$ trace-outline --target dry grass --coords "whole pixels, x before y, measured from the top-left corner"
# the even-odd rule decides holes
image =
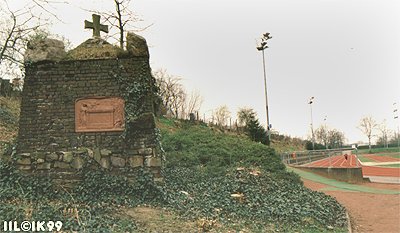
[[[94,59],[115,58],[120,57],[123,52],[123,50],[116,46],[114,46],[101,39],[93,39],[93,38],[86,41],[74,49],[68,52],[68,57],[67,59],[79,60]]]

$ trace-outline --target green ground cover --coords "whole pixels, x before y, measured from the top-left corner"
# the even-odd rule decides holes
[[[373,154],[389,152],[399,152],[399,148],[395,147],[391,147],[387,148],[372,148],[370,152],[369,149],[359,149],[358,152],[360,154]]]
[[[400,158],[400,152],[393,152],[389,153],[378,153],[374,155],[381,156],[386,156],[396,158]]]
[[[389,167],[396,168],[400,168],[400,164],[388,164],[386,165],[380,165],[380,167]]]
[[[379,156],[383,156],[395,158],[400,158],[400,153],[398,152],[389,152],[391,153],[385,152],[382,152],[378,153],[372,155]],[[359,158],[361,162],[375,162],[377,161],[368,158],[364,156],[366,154],[358,154],[358,158]]]
[[[339,231],[346,231],[345,215],[344,208],[338,204],[336,200],[319,192],[312,191],[304,187],[298,175],[286,170],[279,157],[273,150],[261,144],[253,142],[244,137],[224,134],[216,130],[211,130],[203,125],[192,125],[184,122],[161,119],[164,149],[167,153],[167,167],[166,171],[169,175],[166,181],[173,193],[183,191],[189,195],[180,200],[180,212],[187,216],[205,216],[209,218],[215,218],[230,226],[234,222],[240,222],[242,226],[246,226],[256,232],[261,232],[266,229],[273,229],[283,231],[313,232],[325,231],[327,226],[335,227]],[[243,195],[243,200],[238,202],[232,199],[231,194]]]
[[[351,184],[344,182],[339,181],[334,179],[330,179],[313,173],[304,171],[300,169],[289,167],[287,167],[289,171],[293,171],[294,172],[303,178],[323,184],[324,184],[335,187],[335,188],[330,190],[339,190],[343,191],[360,192],[372,193],[381,194],[400,194],[400,191],[384,189],[377,189],[369,187],[359,185],[355,184]]]
[[[196,232],[278,232],[347,232],[347,222],[344,208],[333,198],[322,193],[309,190],[304,187],[298,175],[287,170],[273,150],[261,144],[250,141],[246,137],[223,133],[218,130],[203,125],[165,119],[160,119],[158,125],[162,134],[162,144],[166,154],[166,166],[162,172],[165,178],[163,185],[157,185],[153,181],[151,172],[143,169],[131,170],[137,178],[135,183],[129,182],[127,178],[113,175],[103,171],[86,171],[79,174],[83,177],[83,182],[74,188],[67,190],[54,185],[47,177],[27,176],[22,175],[12,167],[0,161],[0,220],[51,220],[58,219],[64,223],[63,231],[96,232],[147,232],[146,224],[138,224],[137,219],[125,214],[121,209],[130,209],[142,206],[161,209],[172,212],[177,216],[170,224],[181,222],[192,223],[200,220],[207,223],[196,227]],[[164,219],[160,213],[148,219],[157,217],[161,222],[158,230],[162,231]],[[194,231],[187,228],[187,232]]]
[[[365,157],[361,154],[360,154],[356,156],[358,157],[358,159],[362,162],[374,162],[376,161],[369,158]]]

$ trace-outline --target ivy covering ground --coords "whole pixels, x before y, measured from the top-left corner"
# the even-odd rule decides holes
[[[244,226],[255,231],[275,230],[294,231],[313,231],[320,232],[331,228],[339,229],[346,226],[345,210],[335,199],[322,193],[310,190],[304,187],[298,175],[287,171],[273,150],[261,144],[252,142],[246,138],[235,135],[228,135],[201,125],[193,125],[184,122],[162,119],[163,146],[167,154],[167,167],[165,171],[166,185],[167,202],[172,209],[179,210],[181,214],[190,218],[196,218],[205,217],[230,226],[237,226],[239,231]]]
[[[255,143],[241,136],[229,135],[211,129],[203,125],[194,125],[184,122],[161,119],[159,125],[163,137],[162,144],[166,153],[166,167],[163,171],[164,185],[156,185],[150,172],[143,169],[131,171],[137,177],[136,182],[132,182],[125,177],[117,176],[100,171],[87,171],[80,174],[84,181],[72,189],[65,189],[54,185],[49,178],[23,175],[7,164],[0,162],[0,220],[41,220],[58,220],[64,223],[63,230],[86,232],[147,232],[143,227],[136,224],[135,219],[122,214],[121,209],[141,205],[162,207],[177,214],[184,221],[197,221],[202,218],[203,222],[199,227],[200,231],[222,232],[243,230],[247,232],[268,232],[272,231],[299,232],[345,231],[346,221],[344,208],[329,196],[305,188],[298,176],[287,171],[273,150],[261,144]]]

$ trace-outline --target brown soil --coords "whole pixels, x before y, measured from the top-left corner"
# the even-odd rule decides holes
[[[125,209],[124,213],[135,220],[138,225],[140,229],[146,229],[139,232],[187,232],[187,231],[191,232],[195,232],[198,230],[196,224],[193,222],[188,222],[181,219],[177,216],[172,213],[165,210],[159,208],[141,207],[137,207],[132,209]]]
[[[207,232],[212,233],[223,232],[230,233],[237,232],[239,231],[228,229],[232,226],[226,226],[222,225],[216,221],[210,220],[211,219],[202,218],[195,220],[191,220],[184,219],[169,211],[161,208],[144,206],[133,208],[127,208],[122,210],[121,214],[126,217],[133,219],[139,228],[136,232],[145,233],[161,232],[165,233],[188,232]],[[247,233],[252,232],[244,227],[238,232]],[[272,230],[267,232],[273,232]]]
[[[304,185],[312,190],[321,191],[331,196],[336,198],[338,202],[345,206],[349,213],[351,218],[353,232],[372,233],[400,233],[400,195],[375,194],[358,192],[332,191],[320,190],[329,186],[308,180],[303,179]],[[400,190],[400,185],[394,184],[380,184],[371,183],[362,185],[375,188]]]

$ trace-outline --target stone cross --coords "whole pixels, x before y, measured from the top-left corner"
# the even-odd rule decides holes
[[[84,27],[85,29],[90,28],[88,29],[93,29],[93,37],[100,37],[100,31],[102,31],[108,33],[108,27],[109,26],[100,24],[100,16],[95,14],[92,14],[92,18],[93,22],[90,22],[86,20],[84,22]]]

